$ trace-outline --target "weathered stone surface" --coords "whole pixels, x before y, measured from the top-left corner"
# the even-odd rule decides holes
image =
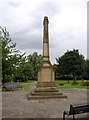
[[[48,83],[53,82],[54,82],[54,71],[51,66],[46,66],[44,67],[43,65],[42,67],[38,73],[38,82],[47,82],[45,83],[50,82]]]
[[[58,93],[60,92],[56,89],[55,80],[55,75],[54,70],[49,59],[49,43],[48,28],[48,21],[49,23],[48,18],[46,15],[44,18],[43,24],[44,26],[43,46],[43,63],[41,67],[38,72],[38,80],[36,85],[36,89],[30,94],[28,94],[28,99],[39,99],[44,98],[42,99],[47,98],[65,98],[68,96],[66,96],[61,93]]]
[[[33,95],[43,95],[41,96],[48,95],[62,95],[64,93],[54,92],[43,92],[45,91],[41,92],[34,92],[34,91],[30,94]]]
[[[54,94],[50,95],[39,95],[35,96],[37,95],[33,96],[28,96],[28,100],[35,99],[43,99],[56,98],[66,98],[66,96],[62,95],[57,95]]]
[[[55,79],[54,74],[54,69],[53,69],[49,59],[49,43],[48,28],[48,21],[49,23],[48,18],[46,15],[44,18],[43,24],[44,26],[44,32],[43,36],[44,34],[43,39],[43,63],[38,73],[38,81],[37,86],[36,84],[37,89],[41,89],[39,88],[43,89],[41,88],[46,89],[43,87],[47,87],[47,84],[50,88],[51,90],[51,87],[55,87],[54,80]]]

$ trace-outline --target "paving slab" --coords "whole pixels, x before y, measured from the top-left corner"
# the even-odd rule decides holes
[[[63,116],[63,112],[64,110],[68,110],[69,109],[69,105],[72,104],[87,103],[88,97],[88,90],[86,89],[80,89],[76,88],[68,89],[59,89],[59,91],[68,96],[66,97],[68,98],[57,98],[53,99],[55,98],[48,99],[28,100],[27,98],[27,94],[33,90],[35,86],[36,85],[32,84],[30,85],[31,89],[29,91],[21,90],[16,91],[12,91],[2,92],[2,117],[5,118],[62,118]],[[88,115],[86,114],[80,114],[75,116],[77,117],[75,118],[79,117],[77,118],[81,117],[79,118],[85,117]],[[67,118],[69,118],[73,117],[71,116],[69,117]]]

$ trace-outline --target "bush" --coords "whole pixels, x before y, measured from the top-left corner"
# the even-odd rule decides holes
[[[82,85],[85,86],[89,86],[89,82],[83,82]]]
[[[61,75],[56,77],[62,80],[73,80],[73,78],[74,77],[65,75]]]
[[[79,84],[78,83],[77,81],[74,81],[70,84],[75,85]]]
[[[60,82],[60,86],[63,86],[65,84],[61,83]]]
[[[9,82],[13,81],[11,76],[10,75],[6,75],[4,79],[5,82]]]

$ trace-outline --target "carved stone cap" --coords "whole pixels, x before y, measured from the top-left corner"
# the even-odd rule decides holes
[[[48,17],[46,16],[45,15],[44,19],[48,20]]]
[[[46,15],[44,18],[43,24],[44,26],[44,22],[47,21],[49,23],[48,17]]]

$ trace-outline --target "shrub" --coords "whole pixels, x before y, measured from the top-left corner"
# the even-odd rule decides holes
[[[60,86],[63,86],[65,84],[61,83],[60,82]]]
[[[83,82],[82,85],[85,86],[89,86],[89,82]]]
[[[79,83],[77,81],[73,81],[71,84],[74,85]]]

